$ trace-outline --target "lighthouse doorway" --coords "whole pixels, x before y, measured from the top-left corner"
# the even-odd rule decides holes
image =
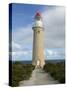
[[[36,68],[40,68],[40,60],[37,60],[36,64]]]

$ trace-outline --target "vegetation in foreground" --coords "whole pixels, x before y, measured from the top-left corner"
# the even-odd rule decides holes
[[[12,64],[12,79],[11,86],[14,87],[18,86],[19,85],[19,81],[24,80],[28,80],[29,79],[31,75],[33,70],[34,70],[34,66],[31,64],[23,64],[19,62],[16,62]],[[54,79],[59,81],[61,83],[65,83],[65,63],[63,62],[59,63],[48,63],[44,66],[43,70],[44,70],[49,73],[50,73],[50,74]]]
[[[12,64],[12,85],[10,85],[14,87],[19,85],[19,81],[24,80],[25,80],[29,79],[34,68],[35,67],[31,64],[22,64],[18,62],[16,62]]]
[[[65,62],[62,62],[58,63],[52,63],[54,64],[50,63],[46,64],[43,69],[47,72],[49,72],[52,77],[56,80],[57,80],[61,83],[65,83]]]

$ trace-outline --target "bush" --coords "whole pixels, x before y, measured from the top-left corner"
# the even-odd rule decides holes
[[[57,64],[52,63],[54,64],[50,63],[46,64],[43,68],[43,70],[46,70],[44,71],[49,72],[52,77],[57,80],[61,83],[65,83],[65,63],[63,62],[59,63],[55,63]]]
[[[30,78],[31,74],[34,69],[34,66],[31,64],[21,64],[20,62],[16,62],[12,64],[12,85],[10,86],[14,86],[12,87],[17,86],[19,85],[19,81],[24,80],[26,80]]]

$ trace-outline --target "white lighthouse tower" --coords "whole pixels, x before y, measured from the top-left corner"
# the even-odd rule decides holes
[[[44,57],[44,52],[43,39],[44,29],[41,15],[38,11],[35,15],[34,19],[34,23],[32,28],[33,30],[33,49],[32,62],[33,65],[38,68],[39,67],[43,68],[44,64],[45,64]]]

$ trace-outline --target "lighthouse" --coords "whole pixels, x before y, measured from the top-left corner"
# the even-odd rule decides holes
[[[42,20],[41,13],[39,12],[37,12],[34,17],[34,21],[32,29],[33,29],[33,47],[32,60],[32,64],[37,68],[43,68],[44,64],[45,66],[44,53],[44,47],[43,38],[44,34],[43,36],[44,32],[43,21]]]

